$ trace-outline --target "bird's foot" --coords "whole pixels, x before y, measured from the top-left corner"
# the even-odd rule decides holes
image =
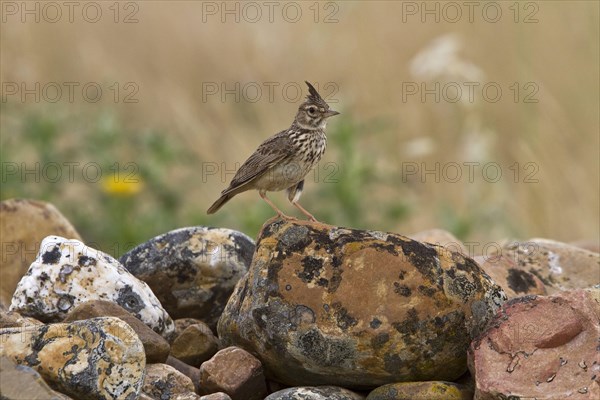
[[[312,214],[305,209],[296,201],[291,203],[296,207],[312,222],[319,222]]]
[[[300,208],[303,214],[308,217],[308,221],[309,220],[312,222],[319,222],[313,215],[304,209],[302,208]]]
[[[281,213],[277,215],[279,216],[279,218],[289,221],[298,221],[298,218]]]
[[[306,219],[312,222],[320,223],[313,215],[308,212],[303,212],[303,214],[307,217],[309,217]]]

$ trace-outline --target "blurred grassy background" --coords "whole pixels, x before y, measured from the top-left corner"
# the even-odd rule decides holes
[[[282,85],[310,80],[322,88],[329,81],[338,91],[324,90],[342,115],[331,120],[328,128],[329,148],[316,173],[309,175],[301,203],[318,218],[330,224],[391,231],[406,234],[435,227],[448,229],[464,240],[483,243],[507,237],[546,237],[564,241],[583,239],[599,240],[599,3],[585,1],[499,2],[503,15],[497,23],[485,21],[481,2],[471,23],[465,8],[461,20],[453,24],[454,12],[439,1],[440,21],[419,12],[409,16],[407,6],[423,6],[421,2],[356,1],[316,3],[320,15],[315,23],[315,2],[297,2],[303,13],[299,21],[291,24],[282,17],[283,2],[275,11],[272,24],[266,7],[259,22],[249,22],[256,15],[248,8],[237,24],[233,16],[207,15],[207,3],[188,1],[122,2],[116,24],[111,2],[100,2],[104,16],[96,23],[86,22],[76,10],[72,24],[65,15],[56,24],[4,14],[0,34],[2,97],[0,121],[2,172],[2,198],[29,197],[53,202],[73,223],[87,241],[117,257],[136,244],[169,230],[194,224],[235,228],[255,237],[262,223],[274,213],[255,193],[240,194],[215,215],[207,216],[204,212],[232,177],[231,170],[248,156],[263,139],[289,126],[299,103],[283,96]],[[439,100],[406,95],[406,84],[478,81],[474,102]],[[73,103],[68,98],[66,88],[59,102],[47,101],[54,91],[36,102],[34,96],[8,95],[6,83],[24,83],[31,88],[35,84],[78,82]],[[214,83],[233,88],[237,81],[243,87],[257,81],[264,94],[256,101],[205,94],[203,85]],[[95,82],[104,90],[100,102],[85,101],[80,90],[86,82]],[[485,101],[479,88],[490,81],[503,89],[498,102]],[[270,195],[284,210],[295,214],[283,193]],[[492,183],[496,170],[481,170],[486,163],[498,163],[503,175]],[[440,181],[432,174],[421,177],[422,168],[432,169],[439,163]],[[466,161],[479,163],[470,182]],[[455,181],[451,162],[461,166],[462,178]],[[264,82],[278,82],[271,100]],[[416,165],[420,171],[412,176],[405,170]],[[122,23],[130,13],[137,23]],[[536,89],[532,104],[524,99]],[[67,163],[75,163],[71,180]],[[128,93],[138,102],[123,102]],[[517,82],[520,91],[516,100],[513,83]],[[338,22],[323,23],[327,15]],[[114,82],[120,90],[115,100]]]

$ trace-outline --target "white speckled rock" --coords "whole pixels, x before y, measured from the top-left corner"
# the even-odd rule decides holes
[[[168,338],[174,333],[174,323],[159,301],[147,285],[130,274],[117,260],[102,252],[86,246],[78,240],[70,240],[57,236],[48,236],[43,240],[37,257],[19,283],[12,299],[10,310],[19,312],[21,315],[34,317],[44,322],[54,322],[62,320],[74,307],[90,300],[105,300],[115,302],[138,318],[158,333]]]
[[[41,375],[47,383],[78,400],[90,399],[105,400],[112,399],[135,400],[139,394],[143,384],[146,361],[142,343],[130,326],[122,320],[112,317],[104,317],[66,323],[0,329],[0,354],[15,363],[31,367]]]
[[[243,233],[229,229],[197,226],[177,229],[155,237],[133,249],[121,257],[120,261],[126,269],[139,279],[147,283],[170,315],[175,319],[189,317],[199,319],[208,324],[211,328],[215,328],[218,319],[237,282],[248,270],[255,247],[254,241]]]

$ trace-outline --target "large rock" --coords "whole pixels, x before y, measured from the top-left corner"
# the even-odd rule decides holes
[[[472,343],[469,352],[469,368],[475,379],[475,399],[518,398],[537,398],[550,400],[577,399],[600,399],[600,360],[598,356],[598,339],[600,335],[600,288],[586,290],[582,289],[562,292],[549,296],[527,296],[511,300],[503,306],[489,329]]]
[[[263,227],[249,273],[239,282],[219,322],[219,337],[223,344],[243,347],[260,357],[267,370],[269,377],[290,385],[335,385],[352,388],[373,388],[387,383],[422,380],[453,380],[466,372],[466,351],[471,339],[481,332],[505,298],[504,294],[471,259],[442,247],[421,243],[397,234],[339,228],[310,222],[286,222],[278,220]]]
[[[80,240],[80,236],[68,220],[51,204],[39,201],[23,199],[11,199],[0,202],[0,235],[2,242],[2,258],[0,262],[0,301],[9,304],[18,282],[25,273],[35,258],[41,242],[46,236],[57,235],[75,238]]]
[[[214,327],[236,283],[247,271],[254,249],[254,241],[240,232],[222,228],[196,227],[189,227],[175,230],[156,237],[138,246],[122,256],[120,260],[129,271],[149,285],[170,315],[174,318],[190,317],[199,319]]]
[[[66,324],[41,325],[26,327],[0,329],[0,353],[18,364],[33,367],[45,380],[76,399],[111,399],[116,398],[132,400],[139,394],[143,382],[145,363],[145,356],[142,343],[130,326],[118,318],[108,317],[73,322]]]
[[[10,310],[19,312],[21,315],[34,317],[44,322],[53,322],[62,320],[76,306],[90,300],[108,300],[116,303],[145,323],[155,331],[168,339],[174,332],[174,323],[147,285],[130,274],[117,260],[102,252],[86,246],[78,240],[70,240],[56,236],[49,236],[43,240],[37,257],[19,283],[12,299]]]
[[[72,310],[63,321],[66,322],[89,319],[97,317],[110,316],[119,318],[131,326],[143,343],[147,363],[161,363],[166,361],[170,351],[169,343],[161,336],[155,332],[140,320],[124,309],[115,303],[101,300],[95,300],[83,303]]]
[[[490,254],[491,257],[500,255],[508,257],[514,261],[520,268],[537,276],[544,284],[549,295],[562,290],[591,287],[600,283],[600,254],[596,253],[571,245],[551,240],[534,238],[524,242],[507,242],[494,254]]]
[[[4,356],[0,356],[0,395],[3,400],[70,400],[70,397],[52,390],[37,372],[30,367],[23,365],[17,365]]]

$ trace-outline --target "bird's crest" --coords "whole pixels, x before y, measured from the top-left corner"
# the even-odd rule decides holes
[[[315,104],[323,105],[327,106],[327,105],[325,101],[319,94],[313,86],[312,84],[307,81],[305,81],[309,89],[309,93],[307,96],[307,102],[309,102]]]

